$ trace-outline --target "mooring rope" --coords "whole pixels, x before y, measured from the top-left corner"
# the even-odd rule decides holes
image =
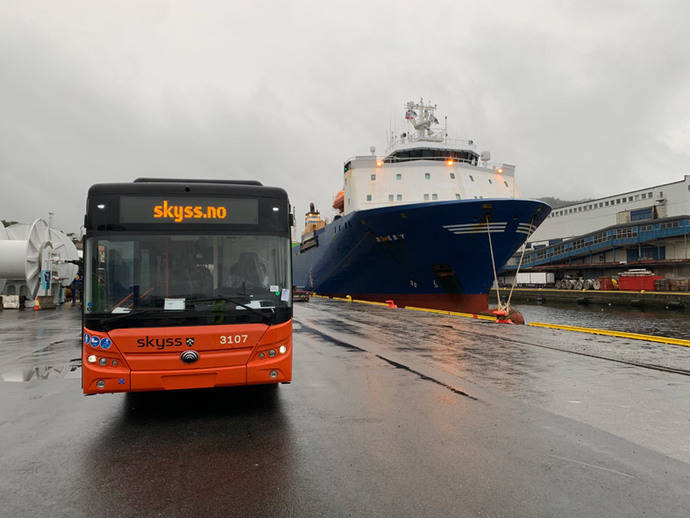
[[[515,275],[507,301],[506,306],[506,311],[510,311],[510,301],[517,282],[518,274],[520,270],[522,264],[526,249],[526,244],[532,229],[533,224],[535,215],[533,216],[530,223],[529,232],[523,244],[523,248],[517,269]],[[498,292],[498,286],[497,289]]]
[[[499,311],[503,309],[500,298],[500,291],[498,285],[497,275],[496,271],[494,255],[490,231],[489,216],[487,213],[486,219],[488,239],[490,247],[490,252],[495,283],[496,285],[496,291],[498,303],[498,309]]]

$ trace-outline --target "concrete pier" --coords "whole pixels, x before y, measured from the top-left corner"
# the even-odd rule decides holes
[[[354,303],[316,299],[294,307],[294,381],[290,385],[158,393],[82,396],[80,388],[80,311],[66,307],[48,312],[0,312],[0,408],[3,451],[0,460],[0,499],[6,516],[68,515],[255,516],[687,516],[690,505],[690,348],[620,338],[595,336]]]

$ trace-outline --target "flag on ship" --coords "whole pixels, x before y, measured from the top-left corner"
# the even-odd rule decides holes
[[[405,117],[406,120],[410,120],[417,116],[417,114],[414,110],[410,109],[409,108],[406,112]]]

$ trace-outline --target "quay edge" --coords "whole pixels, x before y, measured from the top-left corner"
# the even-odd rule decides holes
[[[620,307],[629,307],[649,309],[675,310],[690,313],[690,292],[624,291],[592,290],[570,290],[543,288],[515,288],[511,297],[511,303],[529,303],[534,304],[547,303],[599,304]],[[505,302],[510,292],[510,288],[500,288],[501,301]],[[490,298],[490,303],[495,303],[497,298],[495,289],[491,289]]]

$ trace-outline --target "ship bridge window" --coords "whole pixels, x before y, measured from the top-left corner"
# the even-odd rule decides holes
[[[455,196],[455,198],[459,200],[460,198],[461,200],[461,197],[459,193],[456,193]]]
[[[402,201],[402,194],[397,194],[396,197],[397,201]]]
[[[478,162],[479,156],[476,152],[469,150],[453,150],[429,148],[419,148],[415,149],[409,149],[397,151],[387,156],[384,160],[386,162],[399,162],[415,160],[426,160],[445,161],[451,159],[458,162],[468,163],[476,166]]]
[[[451,172],[450,175],[450,179],[455,179],[455,173]]]
[[[371,194],[367,194],[366,197],[366,201],[372,201],[372,196]]]
[[[505,186],[508,188],[509,188],[509,185],[507,181],[504,181]]]
[[[428,180],[432,177],[431,176],[430,173],[425,173],[425,179]]]
[[[424,200],[427,201],[429,200],[429,195],[430,194],[426,193],[424,195]]]
[[[492,181],[492,179],[488,179],[488,183],[490,184],[494,183]]]
[[[474,182],[474,179],[472,175],[469,175],[470,180],[473,182]]]
[[[399,173],[397,173],[396,176],[396,180],[398,180],[398,181],[402,179],[402,175]]]
[[[370,177],[371,180],[374,181],[376,180],[376,174],[371,174]]]
[[[393,194],[389,194],[388,196],[388,200],[390,201],[394,201],[394,196]]]
[[[432,200],[438,200],[438,194],[434,193],[433,195],[432,193]]]

